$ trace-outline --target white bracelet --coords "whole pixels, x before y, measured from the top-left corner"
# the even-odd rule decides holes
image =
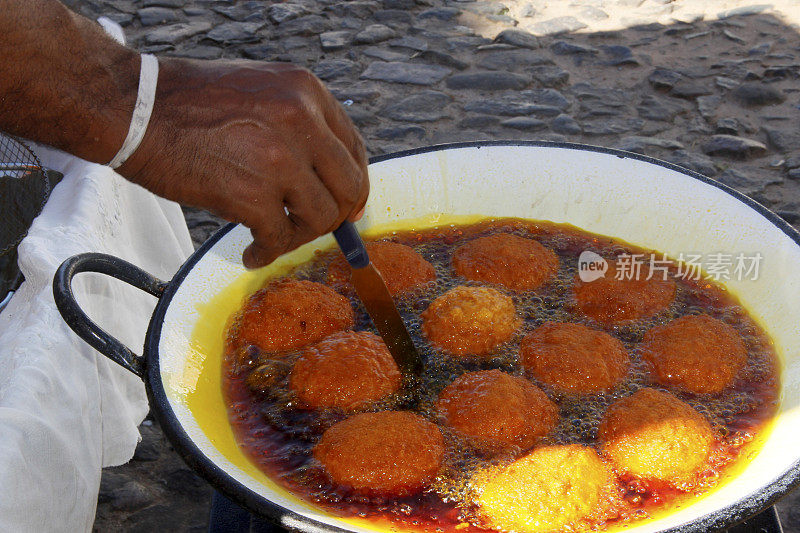
[[[136,150],[139,146],[147,129],[154,105],[158,75],[158,62],[156,57],[150,54],[142,54],[140,74],[137,97],[128,132],[121,148],[107,166],[116,169],[126,161]]]

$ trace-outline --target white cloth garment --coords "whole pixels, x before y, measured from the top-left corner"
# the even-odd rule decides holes
[[[109,168],[83,161],[53,149],[35,148],[44,165],[65,174],[19,248],[19,263],[26,280],[0,315],[0,532],[68,532],[91,531],[102,467],[119,465],[130,460],[140,437],[137,428],[149,409],[141,379],[92,349],[67,327],[55,306],[52,290],[53,274],[64,259],[83,252],[102,252],[120,257],[167,281],[193,250],[191,242],[179,205],[159,198],[120,177]],[[140,355],[146,329],[157,299],[110,277],[88,273],[77,275],[72,286],[83,309],[105,329]]]

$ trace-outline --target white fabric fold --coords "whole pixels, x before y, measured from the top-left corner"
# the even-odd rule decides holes
[[[59,531],[91,531],[102,467],[118,465],[130,460],[140,437],[137,428],[149,409],[142,380],[89,347],[68,328],[55,307],[52,290],[53,274],[64,259],[83,252],[102,252],[120,257],[167,281],[193,250],[180,206],[157,197],[120,177],[108,167],[93,164],[51,149],[35,147],[45,166],[62,171],[65,175],[19,248],[19,263],[26,280],[0,315],[0,531],[28,532]],[[78,300],[86,313],[135,352],[141,353],[146,329],[157,299],[108,276],[87,273],[76,276],[73,287]]]

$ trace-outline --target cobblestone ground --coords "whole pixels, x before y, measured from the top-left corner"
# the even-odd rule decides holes
[[[703,173],[739,190],[772,208],[792,224],[800,225],[800,42],[798,35],[799,8],[788,0],[768,5],[750,5],[737,1],[644,0],[480,1],[420,0],[296,0],[272,4],[250,0],[72,0],[71,7],[93,19],[104,14],[124,26],[131,45],[143,51],[203,59],[242,58],[290,61],[306,66],[327,82],[362,131],[372,155],[440,142],[486,139],[534,139],[563,140],[608,146],[651,155]],[[143,439],[131,463],[104,471],[95,526],[96,531],[202,531],[206,523],[211,489],[184,466],[153,422],[147,420],[141,428]],[[186,208],[186,219],[197,244],[218,228],[222,221],[202,211]],[[800,492],[786,497],[778,506],[786,532],[800,532]]]

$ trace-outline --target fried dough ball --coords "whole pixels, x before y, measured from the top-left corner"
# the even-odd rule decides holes
[[[615,477],[608,465],[604,463],[592,448],[576,444],[540,447],[506,466],[493,467],[478,473],[472,481],[476,494],[477,515],[487,526],[501,530],[531,533],[547,533],[580,526],[588,522],[602,520],[611,516],[620,499]]]
[[[626,375],[629,365],[629,357],[621,342],[607,333],[578,324],[561,322],[546,322],[525,336],[520,345],[520,358],[523,366],[534,378],[564,391],[579,393],[591,393],[609,390]]]
[[[304,404],[311,407],[320,408],[331,407],[345,409],[357,409],[399,390],[402,380],[401,374],[395,362],[381,338],[372,333],[363,331],[359,332],[346,331],[332,334],[316,344],[305,347],[290,374],[290,387]]]
[[[459,247],[452,256],[452,265],[457,274],[469,280],[502,285],[516,291],[532,290],[538,288],[557,272],[559,264],[558,258],[555,253],[535,240],[508,234],[495,234],[473,240]]]
[[[525,379],[507,374],[498,370],[466,372],[445,388],[440,395],[437,406],[438,411],[451,427],[470,438],[478,447],[491,451],[498,451],[513,447],[525,449],[533,446],[538,439],[548,433],[558,421],[558,409],[540,389]]]
[[[366,243],[366,248],[371,261],[381,274],[391,295],[396,296],[412,290],[429,282],[436,280],[435,268],[419,254],[410,247],[402,244],[384,241]],[[342,254],[332,261],[328,268],[327,283],[335,287],[349,287],[351,277],[350,268]]]
[[[599,426],[598,437],[602,442],[602,452],[621,473],[628,473],[648,479],[655,479],[678,485],[685,482],[690,482],[707,461],[714,438],[709,422],[697,411],[671,394],[653,389],[645,388],[612,404],[605,414]]]
[[[238,347],[250,344],[258,346],[263,352],[274,352],[295,349],[320,340],[334,332],[350,328],[354,322],[354,313],[348,299],[324,285],[308,281],[294,280],[282,280],[271,283],[251,296],[246,303],[241,313],[237,318],[229,334],[229,345]]]
[[[736,375],[746,363],[747,350],[741,337],[733,327],[707,315],[687,315],[674,320],[666,325],[654,327],[645,334],[642,349],[643,357],[652,365],[656,379],[659,383],[678,386],[685,390],[697,393],[713,393],[721,391],[731,384]]]
[[[575,278],[574,292],[578,309],[586,315],[603,324],[615,324],[626,321],[650,317],[668,307],[674,298],[676,290],[675,282],[672,278],[663,279],[662,272],[653,272],[651,280],[646,279],[650,273],[649,265],[642,264],[638,276],[631,277],[631,268],[619,266],[616,261],[608,260],[608,269],[604,276],[593,281],[583,282],[579,277]],[[622,279],[616,279],[618,272]]]
[[[437,426],[410,412],[398,411],[357,414],[334,425],[325,432],[313,452],[315,458],[321,463],[333,482],[363,494],[407,495],[421,490],[435,477],[441,465],[444,452],[444,440]]]
[[[511,298],[492,288],[457,286],[434,300],[422,314],[423,321],[422,330],[425,336],[438,348],[455,355],[485,355],[501,344],[509,340],[521,324]]]

